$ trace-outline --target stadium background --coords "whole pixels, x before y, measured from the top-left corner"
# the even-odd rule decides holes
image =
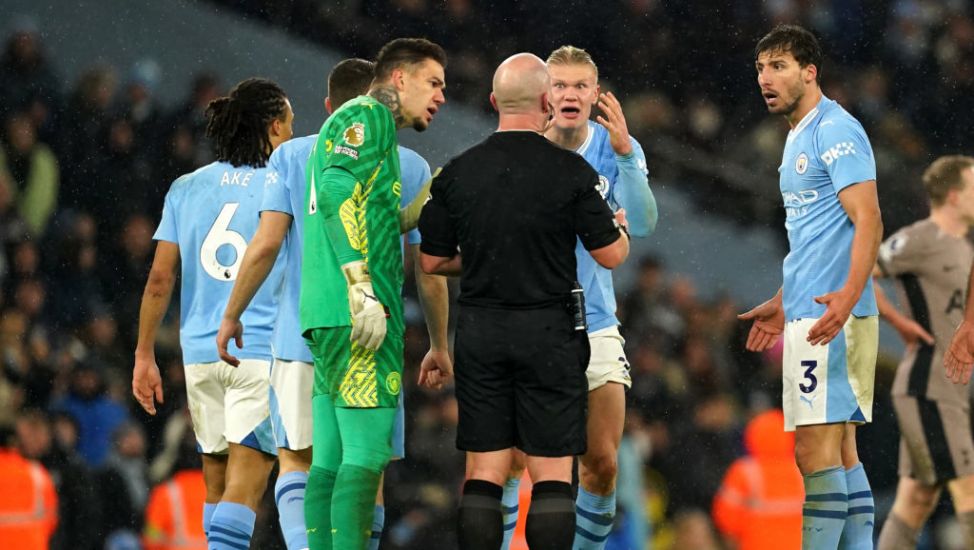
[[[741,431],[748,418],[779,401],[780,354],[753,355],[741,351],[745,329],[733,314],[770,295],[778,284],[785,245],[776,171],[787,127],[783,119],[767,116],[754,82],[752,44],[776,22],[801,22],[819,34],[827,53],[822,87],[863,122],[875,148],[886,234],[926,214],[918,174],[939,153],[974,153],[974,23],[969,2],[958,0],[734,1],[708,6],[658,0],[535,2],[476,2],[472,0],[240,1],[62,0],[0,0],[3,48],[0,72],[0,423],[16,426],[24,453],[45,462],[59,484],[62,517],[55,548],[101,549],[109,532],[140,529],[147,490],[186,455],[187,433],[175,303],[166,320],[158,352],[168,397],[157,418],[145,416],[130,397],[130,374],[138,307],[153,248],[151,237],[169,181],[213,159],[200,116],[206,102],[246,76],[259,75],[278,80],[293,99],[296,136],[315,132],[322,122],[325,74],[338,59],[351,56],[371,57],[388,38],[426,35],[449,50],[447,104],[426,134],[402,133],[403,140],[437,166],[493,129],[487,98],[491,71],[505,56],[524,49],[543,56],[564,42],[589,49],[600,66],[602,85],[621,96],[631,132],[645,148],[661,214],[657,234],[639,243],[616,284],[633,375],[620,487],[630,491],[622,523],[646,525],[652,548],[720,548],[707,514],[724,469],[742,452]],[[462,473],[462,456],[452,447],[456,413],[453,395],[407,387],[408,459],[389,468],[384,548],[451,548],[455,506]],[[883,333],[874,424],[860,431],[860,452],[872,478],[880,526],[895,488],[897,433],[887,394],[901,346],[889,330]],[[427,345],[414,291],[407,282],[410,320],[406,365],[413,373]],[[943,501],[924,542],[926,548],[956,548],[949,503]],[[254,548],[280,548],[272,501],[268,499],[259,519]],[[609,547],[627,548],[623,531]]]

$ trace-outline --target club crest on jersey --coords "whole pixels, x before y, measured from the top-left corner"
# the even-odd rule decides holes
[[[354,123],[343,132],[343,140],[349,145],[355,147],[361,146],[365,140],[365,128],[363,123],[357,122]]]
[[[386,379],[386,388],[389,394],[394,395],[398,395],[401,389],[401,378],[398,372],[391,372]]]
[[[807,172],[808,164],[808,157],[805,153],[801,153],[796,160],[795,169],[797,174],[801,175]]]
[[[598,178],[598,183],[596,187],[602,198],[607,200],[607,198],[609,191],[609,181],[607,177],[600,174]]]

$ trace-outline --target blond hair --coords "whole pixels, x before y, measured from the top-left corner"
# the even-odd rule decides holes
[[[923,184],[934,206],[939,206],[944,203],[950,190],[955,189],[961,189],[964,183],[963,172],[967,169],[974,167],[974,158],[961,155],[951,155],[938,158],[926,169],[922,177]]]
[[[597,66],[589,53],[583,49],[569,45],[563,45],[552,52],[547,59],[546,63],[549,65],[587,65],[591,67],[595,73],[596,81],[598,78],[598,70]]]

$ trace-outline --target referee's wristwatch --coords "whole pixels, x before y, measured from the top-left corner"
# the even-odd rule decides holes
[[[616,221],[615,218],[613,221],[616,228],[620,230],[625,234],[626,238],[631,240],[631,236],[625,224],[619,223],[617,219]]]

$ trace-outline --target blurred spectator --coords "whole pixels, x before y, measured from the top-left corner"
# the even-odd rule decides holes
[[[6,118],[9,113],[18,111],[27,112],[35,127],[43,130],[45,136],[49,136],[54,113],[60,108],[60,89],[58,81],[45,55],[36,24],[32,19],[22,16],[14,16],[9,19],[11,32],[6,42],[0,66],[0,119]]]
[[[40,411],[24,411],[16,421],[16,432],[20,452],[24,457],[41,462],[51,474],[58,497],[58,525],[51,542],[50,550],[101,550],[101,516],[100,503],[91,473],[77,454],[56,444],[53,437],[49,419]]]
[[[784,432],[784,418],[781,410],[775,409],[760,414],[749,422],[744,435],[748,455],[736,460],[728,470],[713,502],[713,516],[717,527],[732,547],[738,550],[757,550],[800,547],[802,534],[802,509],[804,494],[802,477],[794,461],[794,432]]]
[[[125,532],[133,538],[142,532],[143,514],[148,498],[149,487],[145,437],[140,426],[130,422],[121,425],[114,433],[112,449],[102,468],[97,474],[99,490],[105,516],[104,531],[108,536],[116,536],[119,540]]]
[[[26,224],[26,228],[32,237],[39,240],[47,230],[48,222],[55,210],[59,187],[59,173],[58,162],[50,148],[46,145],[37,141],[37,134],[34,123],[27,113],[16,113],[6,120],[3,147],[0,152],[0,180],[8,186],[19,216]]]
[[[98,181],[97,167],[104,153],[103,143],[110,117],[110,110],[117,86],[117,78],[113,67],[97,66],[82,73],[68,104],[60,134],[61,139],[56,148],[62,165],[72,167],[64,175],[61,188],[63,197],[61,205],[87,212],[103,199],[90,191],[90,186]]]
[[[116,429],[129,419],[129,413],[125,408],[107,395],[104,377],[103,366],[90,361],[83,361],[74,366],[71,375],[71,382],[68,395],[61,400],[53,404],[53,409],[71,414],[77,421],[79,426],[78,453],[91,467],[100,467],[108,456],[111,445],[111,438]]]
[[[14,446],[8,425],[2,425],[0,429],[0,516],[0,539],[7,548],[37,549],[48,548],[51,536],[57,526],[57,497],[50,475],[43,466],[22,456]]]

